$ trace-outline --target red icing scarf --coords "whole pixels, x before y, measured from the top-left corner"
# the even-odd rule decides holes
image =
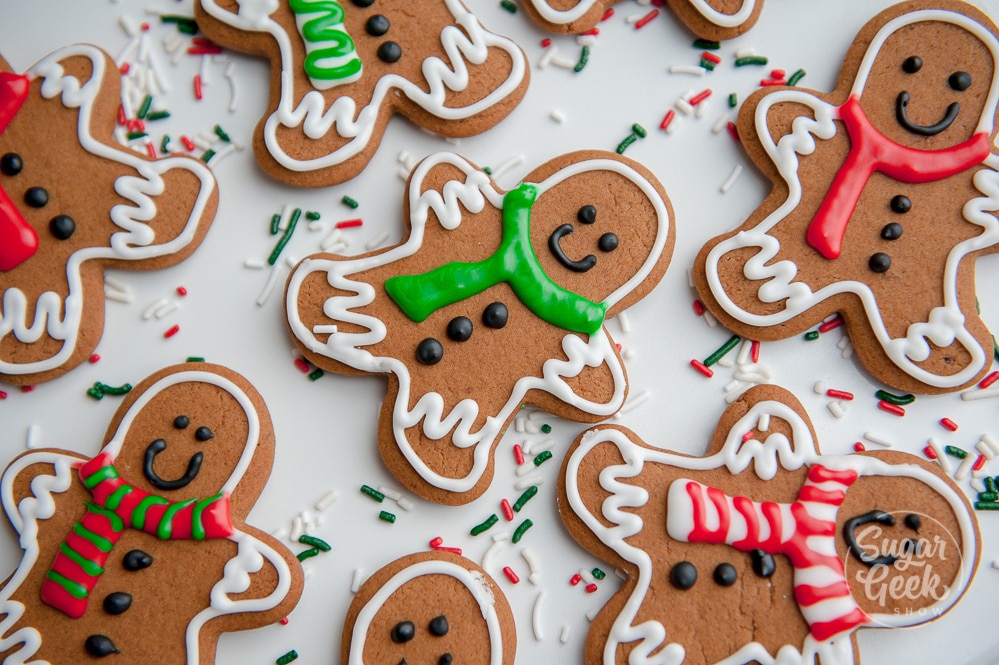
[[[35,231],[25,220],[3,188],[0,181],[0,271],[11,270],[34,254],[38,247],[38,237]],[[0,71],[0,136],[14,118],[27,98],[30,83],[28,77]]]
[[[850,141],[850,152],[834,178],[829,190],[806,231],[806,242],[828,260],[839,257],[848,221],[852,215],[867,181],[874,172],[880,172],[900,182],[913,184],[936,181],[955,175],[983,162],[991,153],[986,133],[979,133],[963,143],[940,150],[920,150],[900,145],[892,141],[877,130],[865,115],[856,96],[851,96],[839,109],[840,117],[846,128]]]

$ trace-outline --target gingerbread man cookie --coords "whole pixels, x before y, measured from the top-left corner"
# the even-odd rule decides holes
[[[215,214],[217,193],[211,172],[203,163],[185,156],[151,160],[113,142],[112,134],[119,105],[120,77],[114,62],[95,46],[75,45],[56,52],[34,65],[25,76],[14,74],[0,57],[0,380],[21,385],[49,380],[65,373],[88,358],[100,340],[104,325],[104,268],[145,270],[170,266],[189,256],[202,240]]]
[[[380,569],[362,585],[349,606],[341,640],[341,662],[345,665],[420,663],[439,665],[513,665],[516,652],[516,630],[512,611],[501,589],[485,571],[468,559],[442,550],[405,556]]]
[[[995,149],[999,69],[998,28],[977,9],[955,0],[906,2],[882,12],[863,28],[848,52],[834,93],[785,88],[758,92],[740,111],[739,130],[752,158],[774,184],[772,193],[740,228],[708,241],[695,262],[696,287],[706,306],[736,333],[757,339],[782,339],[799,333],[840,311],[860,361],[877,379],[902,390],[932,393],[955,391],[972,385],[992,367],[992,337],[976,310],[974,263],[978,256],[996,251],[999,240],[999,152]]]
[[[115,663],[205,665],[213,662],[220,633],[273,624],[292,610],[301,594],[303,575],[295,556],[267,534],[244,522],[267,480],[273,460],[274,434],[264,402],[246,379],[225,368],[198,362],[162,369],[141,383],[127,396],[109,426],[102,450],[90,460],[69,450],[46,449],[30,451],[13,460],[0,479],[0,500],[24,552],[20,564],[0,590],[0,661],[6,663],[78,663],[113,655]]]
[[[623,428],[604,426],[581,435],[566,458],[559,490],[560,511],[572,535],[588,550],[622,567],[628,580],[593,621],[586,643],[586,662],[606,665],[647,662],[664,665],[814,663],[845,665],[860,662],[855,637],[857,629],[911,626],[933,620],[950,610],[967,589],[975,571],[980,551],[978,525],[964,494],[936,464],[905,453],[882,451],[841,456],[820,454],[812,425],[799,402],[784,389],[763,385],[750,390],[724,412],[704,457],[692,457],[651,447]]]
[[[445,136],[462,137],[477,134],[492,127],[511,111],[525,94],[529,76],[525,55],[511,40],[487,31],[459,0],[434,0],[420,3],[416,10],[410,3],[366,0],[202,0],[194,5],[198,24],[213,40],[235,49],[268,56],[272,62],[271,93],[266,115],[256,127],[254,146],[259,165],[273,177],[298,186],[317,187],[340,183],[357,175],[370,160],[393,113],[405,115],[420,126]]]
[[[618,351],[603,322],[643,297],[662,277],[672,251],[671,206],[653,174],[631,160],[613,154],[593,151],[565,155],[531,172],[520,186],[504,194],[485,173],[454,153],[431,154],[415,168],[409,180],[405,214],[409,231],[403,244],[349,259],[325,253],[308,257],[290,275],[286,291],[287,323],[307,359],[320,367],[347,374],[388,374],[390,388],[383,405],[378,438],[383,460],[405,486],[427,499],[450,504],[469,502],[485,490],[492,475],[492,451],[502,431],[525,401],[560,415],[593,423],[618,411],[626,396],[626,379]]]
[[[688,29],[700,38],[718,40],[733,38],[749,30],[756,22],[762,9],[764,0],[667,0],[667,4]],[[549,31],[565,33],[579,33],[592,29],[610,8],[620,0],[527,0],[524,4],[524,9],[536,22]]]

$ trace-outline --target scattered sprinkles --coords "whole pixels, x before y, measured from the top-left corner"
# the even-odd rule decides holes
[[[525,519],[515,530],[511,539],[514,544],[518,543],[523,537],[526,532],[533,526],[533,522],[529,519]]]

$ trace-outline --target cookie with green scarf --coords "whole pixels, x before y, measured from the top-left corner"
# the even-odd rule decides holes
[[[528,173],[518,186],[504,193],[484,171],[457,155],[444,152],[427,157],[411,174],[405,201],[406,240],[394,247],[349,258],[330,254],[313,255],[300,262],[289,278],[286,293],[287,323],[300,349],[317,367],[346,374],[382,374],[388,377],[388,393],[383,403],[378,435],[380,453],[391,471],[412,492],[439,503],[456,504],[469,502],[486,490],[493,473],[493,451],[503,430],[526,402],[560,416],[586,422],[599,421],[616,413],[626,398],[627,382],[619,351],[604,323],[646,295],[664,274],[673,249],[672,210],[663,187],[649,171],[632,160],[611,153],[588,151],[561,156]]]

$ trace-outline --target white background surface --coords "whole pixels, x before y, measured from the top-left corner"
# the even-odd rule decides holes
[[[637,121],[650,131],[626,153],[654,170],[669,191],[676,214],[676,250],[663,283],[628,313],[632,331],[623,335],[617,321],[608,324],[617,341],[636,354],[629,364],[632,397],[647,391],[650,399],[619,419],[652,444],[694,454],[702,452],[724,406],[723,389],[733,371],[720,368],[711,381],[691,370],[688,361],[707,356],[730,336],[693,315],[686,269],[705,240],[740,223],[764,197],[768,188],[727,133],[711,133],[731,91],[744,98],[773,67],[808,70],[801,87],[831,89],[843,55],[857,30],[886,3],[882,0],[767,0],[759,23],[748,35],[722,44],[723,64],[705,78],[667,73],[671,64],[698,64],[700,49],[668,11],[637,33],[624,17],[649,10],[626,0],[604,25],[582,73],[555,67],[537,70],[544,35],[520,12],[511,16],[493,0],[470,2],[488,28],[519,40],[534,68],[525,102],[490,133],[455,143],[425,134],[402,119],[393,120],[373,161],[357,180],[326,190],[303,191],[271,181],[256,168],[249,150],[229,156],[217,166],[221,210],[205,242],[191,259],[174,268],[149,274],[117,273],[136,293],[132,304],[108,302],[105,335],[97,350],[103,357],[27,394],[12,389],[0,406],[0,458],[8,459],[24,449],[28,427],[37,425],[37,444],[94,454],[119,400],[111,396],[98,403],[84,394],[93,382],[135,384],[155,370],[194,355],[231,367],[254,381],[269,405],[279,441],[273,475],[249,521],[266,530],[280,529],[332,488],[340,495],[313,533],[331,542],[333,551],[308,561],[305,594],[287,625],[223,636],[217,657],[220,664],[269,663],[293,647],[303,663],[336,663],[354,569],[371,572],[403,554],[424,550],[435,535],[479,562],[498,527],[474,539],[467,530],[498,509],[501,498],[515,499],[512,446],[526,437],[511,433],[500,443],[494,484],[482,498],[463,508],[443,508],[415,499],[413,512],[376,504],[358,492],[360,484],[397,486],[378,458],[374,437],[384,382],[378,378],[324,377],[313,384],[292,364],[292,344],[285,331],[279,290],[260,308],[255,303],[268,273],[242,267],[246,258],[266,259],[275,239],[267,233],[270,216],[288,203],[321,213],[326,224],[360,215],[365,225],[349,231],[351,254],[384,229],[391,244],[400,241],[403,182],[396,174],[402,149],[417,157],[448,148],[490,167],[522,155],[525,162],[497,179],[505,189],[542,162],[572,149],[614,149]],[[204,101],[194,103],[191,82],[200,62],[192,56],[171,67],[160,40],[171,29],[143,12],[147,6],[190,15],[190,3],[165,0],[1,0],[0,51],[19,72],[53,49],[73,41],[93,41],[115,56],[128,41],[118,16],[153,22],[150,47],[168,69],[172,90],[161,98],[174,117],[149,127],[154,137],[195,133],[219,124],[237,140],[247,141],[265,105],[267,64],[234,53],[239,101],[236,113],[226,111],[230,94],[219,63],[212,63]],[[604,603],[618,587],[611,569],[578,548],[561,526],[554,503],[555,477],[564,452],[580,426],[552,421],[555,459],[540,467],[546,483],[508,530],[528,516],[535,523],[520,545],[503,548],[490,571],[506,592],[517,618],[519,663],[580,662],[589,610]],[[797,393],[812,416],[824,452],[843,453],[868,430],[890,437],[898,448],[918,453],[930,435],[970,450],[983,432],[999,435],[999,401],[963,402],[959,396],[920,397],[903,419],[878,411],[873,393],[879,387],[853,361],[840,358],[837,330],[812,343],[797,339],[763,344],[761,360],[774,369],[775,381]],[[861,631],[861,652],[865,663],[989,663],[999,661],[999,640],[993,627],[999,589],[999,572],[989,565],[999,557],[998,514],[979,514],[984,540],[980,571],[964,601],[941,621],[914,629]],[[705,118],[680,118],[677,133],[668,136],[657,127],[679,94],[713,88]],[[991,286],[999,277],[999,258],[978,265],[979,297],[986,323],[999,330],[999,297]],[[843,419],[835,419],[811,386],[819,379],[858,395]],[[161,320],[142,321],[141,311],[182,284],[190,291],[178,310]],[[598,565],[610,573],[593,596],[567,582],[577,570]],[[283,256],[312,254],[325,234],[300,226]],[[0,529],[0,576],[15,568],[20,553],[11,530]],[[734,68],[734,50],[749,46],[770,58],[770,67]],[[541,585],[530,585],[521,547],[531,548],[541,559]],[[531,609],[540,591],[545,591],[541,641],[531,631]],[[574,37],[553,37],[560,54],[574,62],[580,54]],[[747,168],[726,195],[718,189],[738,163]],[[509,564],[522,576],[519,585],[509,584],[500,570]],[[355,213],[338,202],[345,193],[362,203]],[[937,424],[945,415],[961,426],[953,435]],[[394,526],[377,519],[381,508],[399,515]],[[997,0],[979,0],[986,11],[999,16]],[[181,331],[169,340],[161,334],[176,322]],[[565,115],[563,124],[551,119],[553,109]],[[569,631],[566,645],[558,640],[564,625]]]

